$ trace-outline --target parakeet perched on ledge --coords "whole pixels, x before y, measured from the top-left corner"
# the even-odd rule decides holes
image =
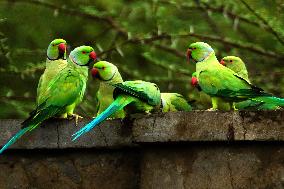
[[[88,74],[88,65],[96,59],[96,55],[92,47],[86,46],[81,46],[76,48],[70,53],[68,66],[62,70],[51,80],[46,88],[42,93],[41,103],[38,105],[34,111],[30,113],[30,117],[22,123],[22,129],[15,135],[4,145],[0,151],[1,153],[20,138],[23,135],[27,132],[31,131],[38,127],[43,121],[48,119],[58,114],[61,114],[65,112],[72,115],[76,104],[78,104],[82,99],[85,91]]]
[[[118,83],[122,83],[124,81],[123,80],[116,66],[113,64],[106,61],[100,61],[93,65],[92,74],[93,78],[99,79],[100,83],[99,89],[96,95],[98,104],[97,105],[97,111],[96,115],[100,114],[114,101],[113,96],[113,92],[115,87],[113,85]],[[109,117],[114,118],[124,118],[125,116],[124,110],[122,109],[123,110],[119,110]]]
[[[275,110],[284,107],[284,99],[282,98],[278,98],[273,96],[269,96],[267,97],[257,97],[253,99],[251,99],[236,103],[235,105],[237,109],[243,109],[262,110]],[[244,63],[241,58],[234,56],[228,56],[221,59],[220,63],[230,69],[237,73],[240,76],[245,79],[249,82],[248,72]]]
[[[42,102],[42,95],[43,93],[46,89],[50,81],[63,69],[67,66],[66,53],[66,48],[67,42],[63,39],[54,39],[49,45],[47,51],[46,67],[43,74],[41,76],[38,84],[37,93],[37,104],[41,104]]]
[[[114,89],[112,85],[123,82],[123,80],[120,73],[119,72],[118,68],[113,64],[109,62],[105,61],[100,61],[93,65],[92,74],[94,78],[98,78],[101,82],[100,83],[100,87],[97,94],[98,100],[98,114],[99,114],[104,110],[114,101],[113,98],[112,93]],[[162,105],[161,103],[162,112],[177,111],[191,111],[192,109],[191,107],[184,98],[183,96],[177,93],[161,93],[161,95]],[[125,114],[123,110],[119,110],[110,117],[115,118],[124,118]]]
[[[202,91],[208,94],[212,97],[212,103],[213,109],[218,109],[218,98],[231,103],[236,102],[243,101],[249,99],[253,99],[257,97],[271,97],[276,98],[270,94],[265,92],[261,89],[251,84],[245,79],[240,76],[236,73],[228,68],[221,65],[218,61],[216,57],[213,49],[207,44],[203,42],[198,42],[190,44],[187,52],[187,58],[192,61],[196,63],[196,74],[199,85]]]
[[[73,135],[73,141],[80,137],[82,135],[88,132],[96,126],[114,113],[120,110],[125,109],[126,114],[137,113],[148,113],[158,111],[161,104],[161,96],[159,88],[156,84],[139,80],[134,81],[127,81],[119,83],[113,85],[115,88],[113,92],[113,96],[115,100],[112,102],[110,106],[106,109],[92,121],[78,131]]]
[[[181,94],[175,93],[161,93],[162,108],[162,112],[168,112],[185,111],[192,111],[192,108]]]

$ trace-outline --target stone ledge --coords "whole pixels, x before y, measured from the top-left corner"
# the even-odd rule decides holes
[[[11,148],[18,149],[29,149],[44,148],[53,149],[76,148],[101,148],[103,147],[116,148],[128,146],[135,146],[141,143],[169,142],[212,141],[226,141],[230,140],[243,141],[284,141],[284,111],[260,111],[256,112],[248,111],[233,112],[207,111],[195,111],[191,112],[180,112],[160,113],[144,116],[136,119],[130,124],[125,124],[120,120],[114,120],[106,121],[92,131],[75,142],[71,142],[71,134],[87,123],[91,119],[82,119],[76,128],[74,120],[51,120],[46,122],[39,128],[27,134],[14,144]],[[2,145],[14,134],[21,128],[20,123],[24,120],[5,119],[7,120],[0,120],[0,145]]]

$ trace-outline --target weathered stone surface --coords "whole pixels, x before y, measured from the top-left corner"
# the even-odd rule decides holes
[[[43,126],[24,136],[11,147],[24,150],[7,151],[0,156],[0,188],[7,189],[18,188],[57,189],[98,188],[102,189],[115,188],[169,189],[212,188],[227,188],[238,189],[255,188],[259,189],[284,188],[284,112],[279,111],[265,112],[217,112],[195,111],[193,112],[159,113],[138,118],[131,122],[116,120],[107,121],[102,124],[75,142],[71,142],[71,135],[91,120],[85,119],[80,121],[77,128],[74,120],[51,120],[43,124]],[[0,120],[0,144],[4,144],[10,137],[20,129],[21,120]],[[230,142],[236,140],[240,142]]]
[[[35,153],[8,153],[0,157],[0,188],[3,189],[60,189],[94,189],[98,188],[103,189],[108,189],[112,188],[121,189],[129,189],[138,188],[139,176],[139,152],[135,151],[123,151],[125,152],[111,151],[107,152],[98,150],[90,152],[67,152],[47,153],[43,152]]]
[[[88,133],[84,135],[74,142],[71,139],[72,134],[92,120],[84,119],[79,122],[77,128],[75,125],[75,121],[68,124],[58,126],[59,140],[59,148],[79,148],[102,147],[106,147],[115,148],[125,146],[131,146],[135,145],[132,142],[131,126],[122,124],[121,120],[113,120],[107,121],[101,124]]]
[[[34,131],[27,133],[19,140],[13,145],[12,144],[11,148],[20,149],[26,149],[47,148],[57,148],[58,146],[58,137],[57,126],[62,123],[60,122],[62,121],[55,120],[51,120],[46,123],[43,123],[41,127],[34,130]],[[2,145],[6,143],[9,139],[21,129],[21,124],[23,120],[15,120],[7,119],[5,120],[0,120],[0,134],[1,132],[0,141],[0,145]]]
[[[284,111],[243,112],[194,111],[192,112],[181,112],[159,113],[138,118],[132,122],[126,123],[126,121],[116,120],[105,121],[100,125],[74,142],[71,141],[71,135],[80,128],[90,121],[90,119],[81,120],[76,128],[74,120],[62,120],[54,119],[46,122],[42,126],[27,134],[14,144],[11,148],[21,148],[25,149],[40,148],[57,148],[61,149],[66,148],[88,148],[99,147],[117,148],[127,146],[134,146],[138,143],[151,142],[160,142],[199,141],[212,141],[247,140],[264,141],[269,140],[280,141],[284,141]],[[0,145],[2,145],[14,134],[20,129],[20,124],[23,120],[0,120],[0,131],[2,134],[0,137]]]
[[[175,147],[163,149],[164,148],[145,149],[143,152],[144,156],[141,165],[141,174],[140,189],[170,189],[174,188],[183,189],[204,189],[208,188],[217,189],[221,188],[232,189],[250,188],[261,189],[271,188],[280,189],[284,188],[284,152],[283,147],[267,145],[234,146],[214,145],[208,146],[191,146],[180,148]]]
[[[243,127],[244,134],[243,139],[244,140],[255,140],[262,141],[273,140],[284,141],[284,111],[258,111],[254,112],[246,111],[235,112],[235,117],[234,126],[239,127]]]
[[[252,112],[240,112],[198,111],[193,112],[172,112],[164,114],[155,114],[137,119],[134,121],[133,132],[134,140],[137,142],[159,142],[176,141],[174,142],[183,141],[215,141],[238,140],[271,140],[284,141],[284,111],[274,111]]]
[[[226,136],[228,132],[229,127],[232,126],[233,114],[230,112],[219,112],[213,111],[209,112],[203,111],[195,111],[193,112],[172,112],[165,114],[156,114],[138,119],[134,121],[134,125],[133,130],[134,139],[138,142],[155,142],[178,141],[202,141],[223,140],[227,140]]]

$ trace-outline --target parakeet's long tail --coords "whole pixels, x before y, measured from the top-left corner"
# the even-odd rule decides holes
[[[114,102],[105,110],[92,121],[78,131],[72,135],[73,137],[72,141],[76,140],[78,138],[82,135],[88,132],[100,123],[117,111],[122,109],[124,107],[132,102],[133,102],[134,99],[131,97],[123,95],[119,95]]]
[[[236,106],[237,109],[244,109],[261,110],[274,110],[279,108],[280,107],[284,107],[284,98],[280,98],[272,96],[263,96],[265,97],[260,97],[252,98],[248,100],[237,103]]]
[[[56,106],[51,106],[40,110],[36,110],[30,113],[30,117],[25,120],[22,124],[22,129],[15,135],[4,145],[0,151],[0,154],[5,150],[11,145],[15,143],[18,139],[26,133],[26,132],[31,131],[36,128],[45,120],[53,116],[59,112],[60,110],[60,108]]]
[[[26,127],[26,128],[21,129],[18,133],[11,138],[1,149],[0,152],[0,154],[5,150],[11,145],[15,143],[18,139],[28,131],[30,130],[30,127]]]
[[[284,107],[284,98],[280,98],[273,96],[269,97],[257,97],[252,100],[254,100],[261,101],[266,104],[280,107]]]

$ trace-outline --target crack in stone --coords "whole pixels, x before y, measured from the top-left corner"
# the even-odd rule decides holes
[[[83,188],[83,178],[79,170],[76,165],[75,160],[72,158],[70,159],[72,164],[77,172],[77,174],[78,174],[80,178],[80,183],[79,181],[80,188]]]
[[[154,130],[156,122],[157,117],[155,116],[153,117],[154,121],[153,119],[152,130],[152,138],[154,136],[153,133],[154,135]],[[154,141],[154,138],[153,139]]]
[[[106,136],[105,136],[100,127],[100,125],[98,128],[103,138],[106,145],[107,146],[109,146]]]
[[[244,123],[242,126],[244,131],[243,135],[243,139],[246,140],[247,129],[244,125]]]
[[[230,164],[229,160],[230,162],[229,158],[227,162],[227,168],[228,166],[230,180],[231,188],[234,189],[235,188],[234,185],[234,179],[232,175],[232,170]]]
[[[59,124],[56,124],[57,136],[57,148],[60,149],[60,142],[59,129]]]
[[[247,128],[245,127],[244,120],[245,119],[244,116],[240,115],[242,112],[234,112],[233,117],[233,127],[236,121],[236,116],[239,117],[238,120],[241,119],[242,120],[241,123],[238,124],[241,124],[241,126],[243,130],[243,140],[246,140]]]

